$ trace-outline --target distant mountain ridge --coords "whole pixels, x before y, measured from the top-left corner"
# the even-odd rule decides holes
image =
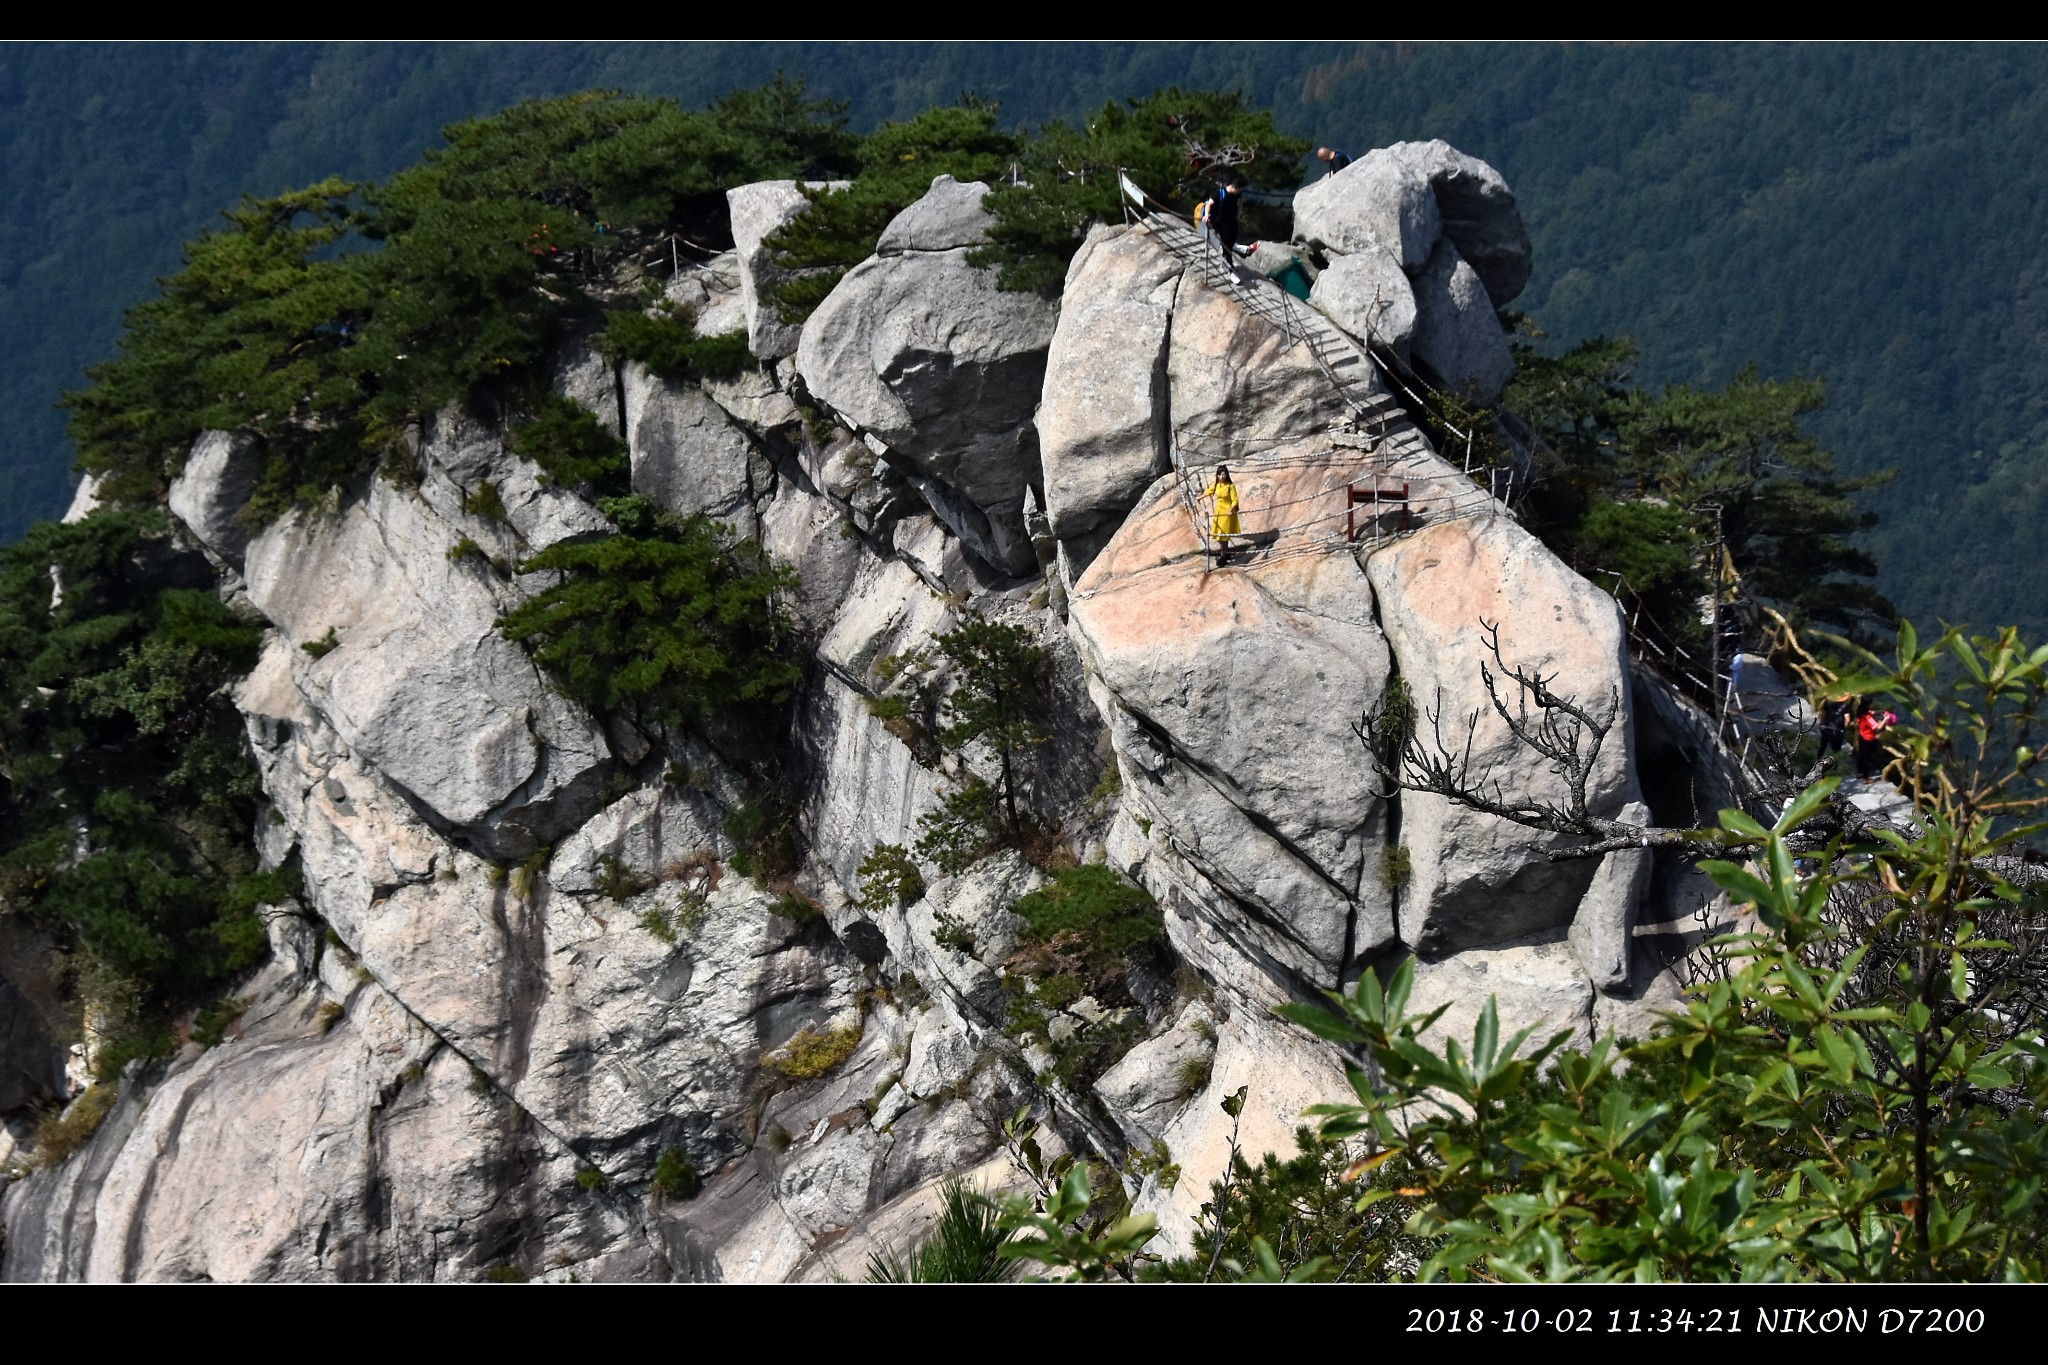
[[[177,248],[243,192],[267,193],[332,174],[369,179],[411,161],[444,123],[532,96],[603,85],[674,95],[691,105],[785,69],[841,100],[860,129],[973,89],[1025,125],[1166,85],[1240,87],[1291,131],[1358,150],[1403,139],[1443,137],[1500,167],[1524,207],[1540,265],[1519,305],[1561,341],[1601,332],[1638,337],[1644,380],[1724,383],[1751,358],[1768,374],[1825,373],[1832,404],[1816,425],[1851,471],[1897,465],[1900,480],[1872,497],[1886,521],[1869,537],[1889,593],[1910,616],[2048,625],[2048,572],[2024,553],[2048,522],[2048,489],[2039,476],[2048,341],[2037,211],[2044,184],[2033,154],[2048,134],[2047,53],[2010,45],[1906,45],[770,44],[654,45],[16,44],[1,59],[0,322],[16,346],[0,382],[9,494],[0,521],[6,539],[62,508],[73,477],[56,396],[113,347],[121,313],[178,264]]]

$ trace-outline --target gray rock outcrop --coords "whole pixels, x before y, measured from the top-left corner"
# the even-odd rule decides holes
[[[1356,254],[1376,247],[1390,253],[1404,270],[1418,270],[1427,260],[1442,232],[1442,217],[1428,177],[1419,175],[1397,148],[1380,148],[1354,160],[1349,166],[1298,191],[1294,203],[1296,237],[1335,253]]]
[[[1038,427],[1050,529],[1069,551],[1072,576],[1078,576],[1144,491],[1170,467],[1168,344],[1182,264],[1147,236],[1096,228],[1070,264],[1058,324],[1050,344]]]
[[[884,257],[910,251],[941,251],[982,245],[995,218],[982,204],[989,187],[983,182],[959,182],[945,173],[933,180],[927,193],[892,219],[877,241],[876,254]]]
[[[1487,404],[1497,399],[1514,372],[1513,359],[1493,305],[1476,272],[1447,239],[1439,242],[1424,268],[1413,277],[1415,320],[1410,350],[1414,359],[1427,367],[1447,389],[1473,404]]]
[[[1122,1169],[1135,1208],[1160,1215],[1159,1254],[1185,1254],[1235,1129],[1247,1155],[1289,1151],[1303,1108],[1347,1094],[1343,1055],[1271,1011],[1412,955],[1417,1009],[1451,1004],[1437,1032],[1466,1036],[1490,996],[1505,1028],[1638,1030],[1675,995],[1633,940],[1656,861],[1641,850],[1552,864],[1559,840],[1384,784],[1354,726],[1400,694],[1458,724],[1475,711],[1474,760],[1508,788],[1555,798],[1557,777],[1499,726],[1479,674],[1492,621],[1504,659],[1615,715],[1590,787],[1599,814],[1638,818],[1630,687],[1619,614],[1406,423],[1363,355],[1345,390],[1242,289],[1212,288],[1144,228],[1097,227],[1074,258],[1060,303],[1003,291],[965,259],[987,231],[986,187],[938,177],[798,331],[773,317],[765,238],[809,202],[788,180],[733,190],[734,253],[667,282],[674,307],[745,328],[759,364],[730,379],[665,379],[566,338],[552,380],[629,444],[636,491],[749,534],[796,573],[789,601],[811,661],[784,733],[737,757],[732,737],[583,712],[496,631],[498,618],[552,581],[519,568],[538,549],[614,530],[595,505],[508,449],[502,426],[458,408],[429,415],[413,434],[417,481],[372,480],[238,541],[234,443],[201,441],[172,507],[272,626],[257,668],[234,688],[268,805],[253,832],[265,866],[301,869],[304,893],[268,910],[272,958],[232,991],[248,1008],[221,1045],[130,1068],[100,1129],[77,1153],[0,1187],[7,1280],[850,1279],[930,1226],[944,1178],[1015,1189],[1001,1125],[1025,1110],[1046,1153],[1083,1153]],[[1370,329],[1445,377],[1501,382],[1483,333],[1527,256],[1500,177],[1442,144],[1401,144],[1304,193],[1304,231],[1331,253],[1313,302],[1353,336]],[[1021,790],[1038,864],[1010,846],[891,900],[860,874],[882,845],[915,852],[927,819],[991,754],[937,752],[935,698],[898,670],[973,617],[1022,628],[1047,654],[1046,727]],[[1014,907],[1069,857],[1108,864],[1153,895],[1163,932],[1082,992],[1038,993],[1045,953]],[[69,1088],[48,1003],[0,960],[0,1099]],[[1242,535],[1219,560],[1199,500],[1219,460],[1237,469]],[[1354,506],[1350,489],[1405,484],[1404,513]],[[0,1164],[23,1161],[33,1126],[11,1123]],[[773,868],[748,830],[781,821]],[[1235,1124],[1220,1102],[1249,1088]]]
[[[765,239],[803,213],[810,205],[803,189],[830,188],[816,183],[802,184],[793,180],[755,182],[728,190],[727,199],[740,284],[741,310],[752,354],[763,360],[779,359],[795,353],[801,328],[783,322],[767,294],[772,287],[788,277],[788,271],[774,261]]]
[[[1040,481],[1038,439],[1031,417],[1039,402],[1058,307],[1035,294],[998,291],[993,270],[970,266],[965,247],[872,257],[848,273],[805,323],[795,363],[810,393],[863,435],[871,436],[922,490],[937,516],[989,563],[1016,575],[1031,572],[1037,562],[1023,523],[1024,489]]]
[[[1311,301],[1355,337],[1377,336],[1470,403],[1494,403],[1514,369],[1497,313],[1525,287],[1531,266],[1529,239],[1511,191],[1494,168],[1438,140],[1379,148],[1338,173],[1304,188],[1295,197],[1296,236],[1331,254],[1330,266],[1317,278]]]
[[[1374,244],[1357,253],[1334,256],[1328,268],[1318,275],[1311,292],[1311,302],[1351,335],[1363,339],[1377,339],[1407,358],[1418,326],[1416,290],[1392,253]]]
[[[624,366],[625,432],[631,460],[633,490],[680,514],[702,514],[737,527],[745,535],[757,533],[753,514],[758,499],[767,492],[772,479],[765,460],[756,456],[754,444],[701,386],[665,379],[635,362]]]
[[[226,432],[208,431],[195,442],[178,477],[171,484],[166,501],[170,510],[204,545],[229,563],[239,566],[250,534],[236,519],[253,494],[261,471],[262,456],[250,440]]]

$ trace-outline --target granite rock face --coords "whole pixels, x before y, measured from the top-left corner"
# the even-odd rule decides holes
[[[774,317],[766,237],[809,204],[795,181],[733,190],[733,253],[662,279],[704,333],[745,329],[760,363],[729,379],[666,379],[563,338],[553,383],[629,444],[634,489],[679,514],[706,513],[786,563],[808,670],[782,729],[763,740],[583,712],[496,631],[499,617],[553,581],[520,565],[544,547],[613,533],[601,509],[507,448],[509,414],[439,411],[412,432],[417,480],[374,479],[245,534],[235,438],[209,434],[187,463],[172,510],[220,562],[223,595],[272,625],[258,666],[234,688],[268,807],[252,834],[265,865],[300,868],[304,892],[270,909],[271,960],[232,989],[249,1007],[222,1044],[128,1071],[106,1120],[78,1153],[0,1187],[7,1280],[846,1280],[930,1227],[945,1178],[1017,1189],[1002,1126],[1025,1110],[1047,1155],[1071,1150],[1122,1169],[1135,1208],[1160,1215],[1159,1253],[1185,1254],[1231,1139],[1221,1100],[1248,1086],[1239,1136],[1247,1154],[1288,1151],[1303,1108],[1347,1093],[1341,1054],[1270,1012],[1412,954],[1417,1001],[1453,1004],[1440,1028],[1467,1033],[1490,996],[1505,1027],[1640,1028],[1669,994],[1630,947],[1652,859],[1549,863],[1554,840],[1385,785],[1355,727],[1402,694],[1458,723],[1478,711],[1474,754],[1510,786],[1555,796],[1554,775],[1501,731],[1479,674],[1497,623],[1501,658],[1614,710],[1592,787],[1601,814],[1638,814],[1627,668],[1618,613],[1410,428],[1363,355],[1346,392],[1248,290],[1207,285],[1144,227],[1091,231],[1057,301],[1003,292],[966,258],[987,232],[986,187],[939,177],[798,330]],[[1313,300],[1345,331],[1377,333],[1445,376],[1487,372],[1483,327],[1515,280],[1518,222],[1500,177],[1441,144],[1401,144],[1302,194],[1327,260]],[[940,752],[943,636],[975,617],[1020,628],[1046,652],[1046,682],[1021,797],[1033,834],[946,876],[916,847],[945,796],[993,767],[987,751]],[[1160,934],[1079,996],[1027,985],[1048,952],[1013,907],[1070,861],[1108,864],[1154,897]],[[72,1092],[58,1008],[16,969],[0,946],[0,1097]],[[1243,494],[1241,535],[1217,546],[1201,498],[1223,461]],[[892,894],[862,872],[886,845],[922,862],[923,884]],[[33,1126],[9,1115],[0,1168],[33,1158]]]
[[[239,565],[250,533],[236,519],[254,492],[261,467],[261,456],[251,443],[226,432],[208,431],[196,441],[179,476],[172,483],[166,500],[170,510],[207,548],[231,564]]]
[[[1150,484],[1170,467],[1168,345],[1182,263],[1146,236],[1097,227],[1070,264],[1058,325],[1051,340],[1037,425],[1045,478],[1046,508],[1052,533],[1070,549],[1077,575]]]
[[[1041,482],[1038,437],[1032,418],[1041,394],[1058,308],[1035,294],[998,291],[994,271],[968,265],[966,247],[927,251],[904,248],[892,255],[873,257],[850,270],[805,323],[795,365],[811,395],[898,463],[951,531],[987,562],[1014,575],[1031,572],[1037,564],[1023,521],[1024,490]],[[943,185],[904,213],[941,217],[952,194]]]
[[[1311,301],[1355,338],[1375,337],[1423,365],[1447,389],[1480,406],[1495,402],[1513,371],[1512,359],[1496,313],[1520,293],[1529,278],[1531,255],[1527,232],[1507,182],[1494,168],[1438,140],[1377,149],[1340,172],[1296,192],[1295,236],[1329,255],[1329,265],[1317,278]]]

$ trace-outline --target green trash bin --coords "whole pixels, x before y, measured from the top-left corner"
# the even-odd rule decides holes
[[[1309,299],[1311,290],[1311,280],[1307,269],[1299,257],[1292,257],[1286,265],[1271,273],[1270,277],[1277,281],[1293,297],[1305,301]]]

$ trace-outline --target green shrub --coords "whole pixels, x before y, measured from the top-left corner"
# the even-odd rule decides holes
[[[538,464],[548,482],[604,496],[625,494],[630,488],[630,455],[625,442],[579,403],[551,391],[539,401],[531,418],[513,428],[509,442],[513,452]]]
[[[464,511],[490,521],[504,523],[509,516],[496,481],[484,478],[464,500]]]
[[[665,310],[651,314],[636,310],[621,310],[610,313],[599,343],[612,355],[637,360],[655,372],[678,378],[693,376],[726,379],[735,377],[754,361],[745,332],[736,332],[707,337],[698,335],[690,321]]]
[[[585,1166],[576,1172],[576,1182],[579,1188],[586,1192],[598,1192],[608,1189],[611,1183],[605,1172],[594,1166]]]
[[[614,854],[603,854],[599,860],[599,871],[595,880],[596,889],[600,895],[617,903],[623,903],[654,885],[654,879],[627,866]]]
[[[795,891],[785,891],[778,894],[770,906],[770,913],[779,916],[794,925],[801,926],[824,922],[825,916],[822,906],[814,900]]]
[[[969,956],[975,955],[977,947],[976,939],[964,921],[948,912],[940,911],[934,915],[935,928],[932,940],[936,946]]]
[[[776,262],[787,274],[767,291],[784,323],[797,324],[809,315],[851,267],[870,256],[882,231],[897,213],[924,195],[937,174],[950,174],[962,182],[992,179],[1006,172],[1018,152],[1019,140],[999,128],[996,108],[968,98],[957,106],[929,109],[906,121],[887,123],[860,141],[858,174],[844,190],[805,190],[811,207],[766,239]]]
[[[1074,957],[1092,980],[1117,973],[1133,950],[1164,937],[1163,922],[1151,893],[1105,866],[1097,864],[1061,870],[1042,888],[1019,899],[1011,908],[1024,922],[1023,938],[1028,942],[1057,947]]]
[[[1202,1281],[1214,1260],[1221,1280],[1240,1280],[1257,1261],[1254,1239],[1264,1240],[1285,1270],[1307,1269],[1314,1278],[1361,1283],[1406,1279],[1443,1244],[1444,1238],[1412,1236],[1404,1230],[1418,1205],[1399,1192],[1417,1183],[1403,1156],[1361,1172],[1353,1165],[1363,1153],[1358,1145],[1326,1138],[1308,1127],[1296,1129],[1296,1155],[1284,1160],[1269,1152],[1256,1163],[1234,1150],[1225,1176],[1214,1181],[1194,1238],[1195,1254],[1157,1266],[1150,1277],[1174,1281]],[[1360,1210],[1362,1196],[1371,1201]]]
[[[1413,873],[1412,856],[1406,845],[1393,844],[1383,847],[1379,874],[1382,886],[1390,892],[1397,891],[1404,887],[1412,880]]]
[[[863,1028],[857,1024],[842,1029],[820,1030],[808,1024],[784,1045],[763,1057],[761,1064],[765,1069],[794,1080],[810,1080],[826,1076],[852,1056],[863,1036]]]
[[[503,1263],[489,1266],[484,1273],[485,1280],[490,1283],[507,1284],[524,1284],[530,1282],[530,1277],[524,1269],[514,1264]]]
[[[783,794],[771,792],[735,807],[723,824],[723,832],[735,847],[730,862],[739,874],[763,884],[792,876],[799,864],[796,814]]]
[[[1078,127],[1052,122],[1023,147],[1018,183],[997,183],[985,203],[995,217],[989,246],[970,255],[972,264],[999,266],[998,287],[1016,290],[1057,290],[1063,281],[1068,263],[1092,223],[1120,221],[1123,210],[1116,177],[1121,170],[1145,190],[1184,215],[1213,188],[1214,153],[1238,148],[1238,169],[1254,187],[1288,193],[1297,188],[1308,143],[1279,133],[1268,111],[1249,107],[1241,93],[1165,88],[1141,98],[1107,104]],[[1259,222],[1260,206],[1253,202],[1244,208],[1246,237],[1286,236]]]
[[[446,559],[452,563],[460,563],[473,556],[487,565],[490,561],[489,556],[477,542],[467,535],[462,535],[446,553]]]
[[[35,1152],[37,1163],[47,1168],[58,1165],[90,1141],[118,1099],[118,1085],[103,1081],[92,1084],[63,1110],[47,1115],[37,1126]]]
[[[906,906],[923,896],[926,888],[922,874],[903,845],[881,844],[871,850],[856,870],[860,886],[859,907],[871,915]]]
[[[206,562],[175,549],[162,513],[113,507],[71,524],[38,523],[23,542],[0,551],[0,839],[0,891],[9,911],[36,922],[69,957],[81,989],[102,1013],[107,1037],[99,1055],[154,1056],[165,1050],[172,1020],[220,991],[265,955],[268,946],[255,907],[289,896],[297,872],[263,873],[249,840],[262,808],[260,781],[229,689],[261,652],[262,630],[219,601]]]
[[[336,627],[330,626],[322,637],[312,641],[302,643],[301,649],[315,659],[321,659],[340,646]]]
[[[601,499],[599,506],[620,530],[601,539],[557,544],[524,562],[524,572],[557,571],[563,580],[499,619],[500,633],[527,648],[563,691],[600,714],[629,708],[651,721],[674,724],[748,718],[763,728],[803,676],[792,626],[780,600],[795,581],[788,570],[774,566],[753,542],[729,543],[718,526],[699,516],[675,518],[644,497]]]
[[[654,1174],[650,1182],[650,1190],[660,1198],[683,1200],[691,1199],[702,1189],[702,1177],[694,1165],[680,1149],[668,1148],[659,1153]]]
[[[221,227],[187,246],[185,267],[162,282],[160,294],[129,312],[118,356],[88,370],[89,388],[65,398],[81,460],[116,502],[160,497],[201,430],[243,430],[258,439],[266,468],[250,513],[259,519],[319,498],[379,464],[411,420],[487,387],[532,381],[563,324],[590,306],[583,281],[672,232],[711,241],[728,233],[725,190],[754,180],[844,173],[854,162],[841,111],[780,80],[689,112],[664,99],[597,91],[531,102],[444,129],[445,144],[377,186],[332,180],[230,209]]]
[[[225,1040],[227,1031],[247,1009],[249,1002],[243,999],[224,998],[203,1007],[196,1013],[192,1022],[191,1036],[194,1042],[207,1049],[217,1046]]]
[[[1015,1258],[1005,1258],[1000,1252],[1014,1234],[1000,1226],[1000,1208],[986,1196],[968,1189],[963,1180],[953,1176],[942,1183],[940,1212],[925,1240],[903,1252],[888,1247],[870,1254],[866,1278],[869,1283],[1002,1283],[1014,1279],[1021,1265]]]

